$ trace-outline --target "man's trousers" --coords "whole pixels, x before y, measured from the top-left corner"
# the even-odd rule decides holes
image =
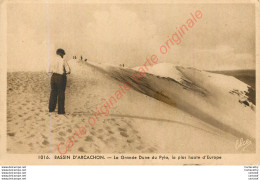
[[[49,102],[49,112],[51,112],[55,111],[56,105],[58,99],[58,114],[65,114],[65,110],[64,106],[65,100],[65,95],[66,83],[67,79],[66,75],[62,75],[55,73],[54,72],[51,78],[51,90]]]

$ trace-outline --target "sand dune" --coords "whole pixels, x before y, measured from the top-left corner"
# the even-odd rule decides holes
[[[131,78],[134,73],[134,70],[128,69],[120,69],[113,67],[105,68],[103,72],[107,72],[112,77],[122,82],[128,82],[135,90],[178,108],[216,127],[232,134],[238,137],[248,138],[254,142],[255,132],[251,130],[255,128],[255,105],[248,101],[247,93],[249,86],[242,82],[232,77],[211,73],[205,72],[190,68],[176,67],[172,67],[168,64],[159,64],[159,70],[156,66],[152,68],[150,72],[143,77],[138,80],[140,81],[135,81]],[[249,105],[245,106],[241,101],[247,101]],[[238,92],[235,94],[232,92]]]
[[[13,153],[57,153],[57,145],[69,139],[78,128],[83,125],[88,125],[87,118],[91,116],[96,107],[103,99],[102,95],[96,90],[97,86],[94,81],[76,78],[72,76],[68,83],[66,106],[68,113],[69,111],[68,119],[61,118],[56,114],[49,116],[48,109],[48,101],[49,91],[47,74],[41,73],[16,72],[8,74],[8,116],[7,120],[8,128],[7,132],[8,142],[8,152]],[[68,152],[79,153],[110,153],[114,152],[118,153],[129,152],[148,152],[154,149],[148,145],[145,145],[140,138],[137,131],[132,128],[130,118],[118,117],[115,118],[111,116],[102,120],[93,127],[87,129],[87,135],[75,142],[74,147]]]
[[[57,145],[69,139],[77,129],[83,125],[87,126],[87,134],[76,141],[68,153],[242,153],[235,146],[236,140],[241,138],[249,139],[254,143],[255,134],[254,135],[255,124],[253,104],[249,106],[239,103],[240,98],[244,100],[246,96],[244,92],[246,85],[238,83],[234,90],[238,90],[238,95],[223,91],[221,86],[215,89],[210,83],[205,86],[206,76],[215,74],[203,74],[204,81],[199,78],[193,79],[195,73],[200,73],[195,70],[178,67],[174,70],[179,74],[172,77],[156,74],[155,70],[141,78],[139,84],[132,80],[131,76],[135,70],[131,69],[92,64],[79,61],[70,61],[72,73],[68,78],[66,93],[66,105],[67,119],[62,118],[56,114],[50,116],[48,112],[49,84],[49,76],[43,72],[16,72],[8,73],[7,135],[8,139],[8,153],[57,153]],[[110,111],[110,115],[102,117],[92,128],[88,124],[88,118],[117,90],[119,83],[128,82],[133,87]],[[244,152],[254,152],[254,144]],[[177,76],[183,78],[178,80]]]

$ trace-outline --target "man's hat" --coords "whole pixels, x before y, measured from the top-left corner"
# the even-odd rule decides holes
[[[65,55],[65,51],[62,49],[57,49],[56,54],[61,54]]]

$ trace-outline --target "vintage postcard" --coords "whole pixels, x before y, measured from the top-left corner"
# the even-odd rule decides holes
[[[95,1],[6,1],[1,2],[1,18],[0,22],[1,46],[0,60],[1,64],[0,115],[0,164],[46,165],[50,164],[79,165],[89,164],[98,165],[221,165],[243,165],[260,164],[259,135],[259,92],[259,33],[259,1],[228,1],[224,2],[208,1],[183,3],[172,1]]]

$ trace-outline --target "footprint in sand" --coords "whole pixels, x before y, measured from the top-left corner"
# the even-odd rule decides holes
[[[60,136],[66,136],[66,134],[62,131],[58,133]]]
[[[105,140],[108,142],[115,142],[116,140],[116,138],[112,136],[107,139]]]
[[[9,137],[10,136],[15,136],[15,133],[7,133]]]
[[[79,128],[81,127],[77,124],[76,123],[74,127]]]
[[[67,132],[70,133],[73,131],[71,129],[67,129]]]
[[[105,128],[106,130],[110,130],[112,129],[108,126],[106,126]]]
[[[47,139],[47,137],[45,135],[41,134],[41,135],[43,139]]]
[[[120,130],[120,135],[124,137],[128,137],[128,134],[126,133],[126,129],[122,128],[118,128],[119,132]]]
[[[85,141],[89,142],[93,142],[93,138],[91,136],[87,136],[85,139]]]
[[[96,135],[95,131],[90,131],[90,135],[91,134],[95,136]]]
[[[62,137],[60,137],[56,139],[60,141],[60,142],[64,142],[66,140]]]
[[[121,131],[125,132],[127,130],[124,128],[118,128],[119,131]]]
[[[78,150],[78,151],[82,152],[86,152],[85,151],[83,147],[79,147]]]
[[[143,146],[139,146],[135,148],[139,150],[141,150],[145,148]]]
[[[120,134],[121,136],[125,137],[129,137],[126,132],[121,131]]]
[[[111,121],[115,121],[115,119],[113,118],[111,118]]]
[[[99,139],[103,141],[104,140],[103,136],[99,135],[101,136],[98,136],[98,140]]]
[[[115,133],[110,130],[108,130],[109,135],[110,134],[114,134]]]
[[[134,140],[132,139],[127,139],[127,142],[130,143],[134,142]]]
[[[44,145],[48,145],[50,143],[46,140],[45,140],[41,143]]]
[[[149,148],[148,147],[148,151],[149,153],[153,153],[157,150],[153,147]]]

